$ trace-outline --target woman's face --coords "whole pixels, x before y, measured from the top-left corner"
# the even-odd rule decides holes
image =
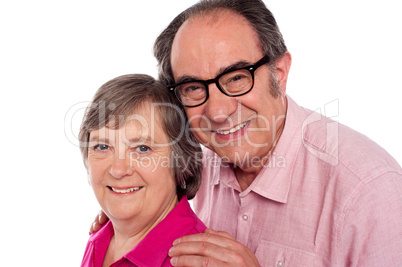
[[[169,138],[165,133],[160,122],[159,113],[152,108],[151,102],[146,102],[139,106],[120,129],[112,129],[105,127],[91,132],[88,153],[88,170],[90,183],[98,201],[104,211],[113,222],[133,220],[137,223],[142,223],[144,227],[155,225],[163,219],[177,203],[176,185],[171,165]]]

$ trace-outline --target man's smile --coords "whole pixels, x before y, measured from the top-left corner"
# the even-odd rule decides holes
[[[228,130],[221,131],[219,130],[214,131],[214,132],[219,134],[224,135],[232,134],[242,129],[247,126],[250,121],[246,121],[246,122],[239,124],[236,126]]]

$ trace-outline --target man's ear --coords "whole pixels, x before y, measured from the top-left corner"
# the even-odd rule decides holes
[[[278,81],[279,84],[282,91],[282,95],[285,95],[287,82],[288,76],[290,69],[292,59],[291,58],[291,54],[287,51],[281,58],[277,59],[275,63],[276,69],[276,73]]]

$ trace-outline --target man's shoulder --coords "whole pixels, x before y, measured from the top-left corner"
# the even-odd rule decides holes
[[[388,172],[393,172],[402,173],[401,168],[394,158],[386,152],[383,148],[366,136],[338,122],[324,116],[318,115],[309,115],[321,118],[311,123],[307,123],[302,126],[302,141],[304,148],[309,152],[310,156],[314,156],[334,167],[346,169],[355,175],[358,179],[367,181]]]

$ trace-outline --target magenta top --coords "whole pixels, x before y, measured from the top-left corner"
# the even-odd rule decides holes
[[[144,239],[134,248],[126,254],[119,260],[112,264],[113,267],[118,266],[171,266],[168,252],[171,247],[174,240],[180,237],[191,234],[202,233],[205,231],[206,227],[192,210],[186,197],[184,197],[176,206],[156,227],[152,229]],[[111,220],[97,232],[91,235],[87,244],[81,267],[101,267],[108,247],[114,232]]]

